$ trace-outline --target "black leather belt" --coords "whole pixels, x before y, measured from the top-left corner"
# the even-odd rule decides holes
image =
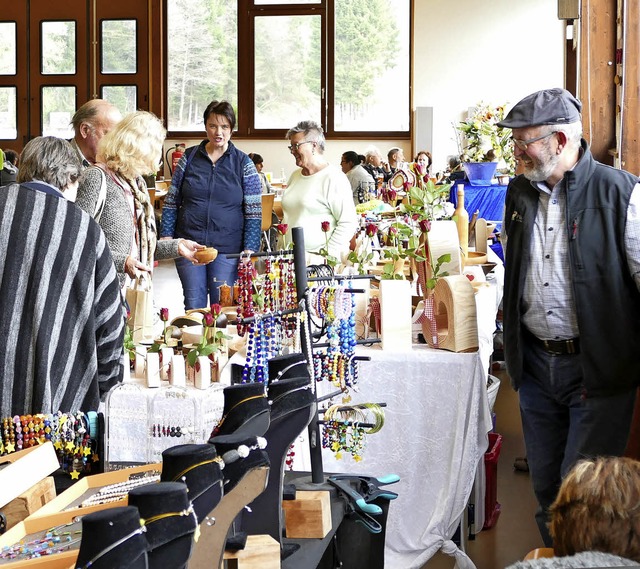
[[[580,346],[579,337],[563,340],[541,340],[527,330],[525,330],[525,334],[528,340],[535,344],[551,355],[561,355],[580,354]]]

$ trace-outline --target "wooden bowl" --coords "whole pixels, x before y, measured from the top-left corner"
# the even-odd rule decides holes
[[[217,258],[218,252],[216,248],[210,247],[206,247],[205,249],[199,250],[195,252],[194,256],[199,263],[207,263],[211,262]]]
[[[487,254],[482,252],[472,251],[468,251],[468,255],[464,262],[465,265],[481,265],[487,263]]]

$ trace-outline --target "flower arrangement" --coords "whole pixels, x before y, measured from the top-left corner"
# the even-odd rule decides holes
[[[511,129],[500,127],[496,124],[504,118],[505,105],[494,107],[481,101],[465,121],[461,121],[455,129],[456,137],[461,162],[481,162],[504,161],[506,171],[511,172],[515,171],[515,160],[511,138]]]
[[[209,356],[222,349],[223,341],[231,338],[227,335],[222,330],[218,330],[216,324],[218,319],[222,312],[221,304],[212,304],[210,308],[210,312],[205,313],[202,321],[203,327],[203,334],[200,343],[193,347],[187,355],[187,363],[191,366],[195,366],[199,356]]]
[[[169,319],[169,312],[168,308],[160,308],[159,315],[160,319],[163,323],[163,333],[160,341],[155,341],[149,349],[148,351],[152,353],[155,352],[159,352],[164,347],[176,346],[178,341],[172,338],[173,333],[177,328],[174,326],[168,326],[167,323]]]
[[[361,236],[356,241],[356,248],[348,254],[347,260],[357,267],[358,274],[362,275],[366,274],[368,265],[372,263],[374,256],[374,245],[373,241],[378,233],[378,226],[374,223],[367,223],[363,229]]]
[[[331,229],[330,222],[328,221],[321,221],[321,229],[325,236],[325,247],[321,248],[318,253],[320,255],[325,259],[325,263],[333,268],[337,265],[338,259],[330,254],[328,249],[329,233]]]

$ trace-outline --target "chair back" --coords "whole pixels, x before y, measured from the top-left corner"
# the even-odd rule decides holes
[[[524,558],[525,561],[530,560],[542,558],[550,558],[555,556],[554,548],[549,548],[543,547],[545,548],[537,548],[529,552]]]
[[[273,206],[275,197],[275,193],[270,193],[268,194],[262,194],[262,224],[261,231],[266,231],[271,228],[272,224],[272,220]]]

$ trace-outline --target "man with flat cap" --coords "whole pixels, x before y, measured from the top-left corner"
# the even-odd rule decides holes
[[[601,455],[622,455],[627,442],[640,375],[640,186],[637,176],[596,162],[582,136],[581,103],[564,89],[554,88],[536,92],[519,101],[499,125],[511,129],[516,155],[524,170],[508,186],[503,227],[506,237],[503,311],[506,366],[514,387],[518,392],[529,468],[539,509],[535,517],[546,546],[553,545],[546,526],[548,508],[555,497],[562,477],[579,458]]]

